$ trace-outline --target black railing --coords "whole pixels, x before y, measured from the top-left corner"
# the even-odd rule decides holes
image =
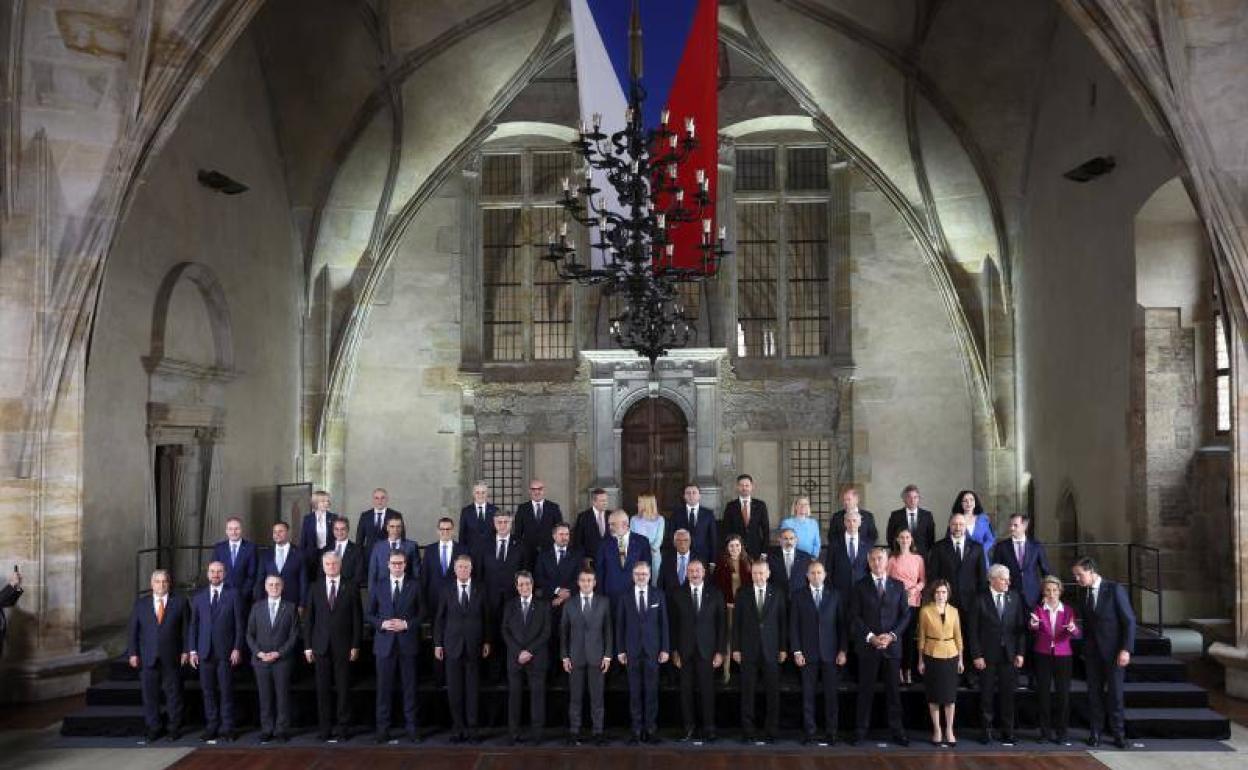
[[[1090,556],[1097,562],[1099,574],[1124,585],[1138,616],[1142,615],[1144,595],[1152,595],[1156,612],[1154,623],[1138,622],[1139,626],[1153,630],[1158,636],[1162,635],[1164,625],[1161,551],[1157,547],[1136,543],[1112,542],[1073,542],[1045,544],[1051,565],[1059,571],[1066,591],[1082,599],[1086,598],[1086,592],[1074,583],[1070,568],[1079,557]]]
[[[134,578],[137,597],[150,593],[150,574],[156,569],[165,569],[169,571],[172,579],[171,589],[175,591],[189,591],[199,586],[203,580],[205,568],[210,559],[214,545],[187,545],[175,546],[168,545],[141,549],[135,552],[135,571]],[[271,550],[271,546],[261,546],[258,550],[262,553]],[[179,560],[179,554],[184,556]]]

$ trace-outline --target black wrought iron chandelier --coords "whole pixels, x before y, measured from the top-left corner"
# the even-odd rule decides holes
[[[653,369],[656,360],[674,348],[684,347],[694,334],[677,286],[705,281],[714,275],[721,260],[729,253],[725,248],[725,228],[712,232],[714,202],[705,170],[697,169],[694,189],[686,190],[678,180],[698,142],[694,120],[687,118],[681,131],[671,125],[669,109],[662,110],[659,128],[646,129],[643,116],[642,53],[639,15],[635,3],[630,24],[630,90],[624,130],[607,135],[601,129],[601,115],[593,115],[592,126],[584,123],[574,144],[584,159],[584,185],[564,178],[561,205],[571,218],[597,235],[597,241],[590,243],[589,253],[599,255],[584,262],[564,223],[558,233],[550,233],[547,254],[542,258],[552,263],[561,279],[602,287],[604,297],[620,296],[622,309],[611,325],[613,342],[648,359]],[[677,253],[674,238],[679,228],[699,228],[696,259]],[[619,199],[619,210],[609,205],[603,190],[594,186],[594,171],[601,171]]]

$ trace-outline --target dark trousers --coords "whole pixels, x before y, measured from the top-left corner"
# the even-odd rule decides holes
[[[183,691],[180,673],[180,661],[176,659],[172,661],[158,659],[156,666],[143,665],[140,670],[141,689],[145,724],[150,732],[161,728],[159,708],[161,695],[163,691],[170,729],[180,729],[183,721]]]
[[[602,734],[604,727],[605,710],[604,701],[604,675],[599,665],[595,663],[574,666],[570,676],[569,715],[569,725],[571,733],[578,733],[582,724],[584,690],[589,690],[592,731],[596,735]]]
[[[350,721],[349,675],[350,669],[349,655],[347,650],[339,651],[331,648],[329,655],[319,655],[314,658],[315,679],[317,695],[319,732],[323,736],[329,734],[331,727],[335,722],[339,730],[345,730]]]
[[[545,723],[546,678],[548,666],[544,657],[535,657],[525,666],[509,660],[507,668],[508,680],[508,717],[509,733],[513,736],[519,735],[525,682],[527,681],[529,691],[531,731],[534,736],[539,736]]]
[[[712,660],[695,651],[692,656],[682,659],[682,665],[678,672],[683,722],[686,732],[694,731],[696,725],[694,705],[695,705],[695,690],[699,698],[704,730],[708,733],[715,733],[715,707],[714,672]]]
[[[227,732],[233,731],[235,726],[234,709],[234,694],[232,669],[228,659],[216,658],[212,660],[201,659],[199,663],[199,677],[203,698],[206,727],[209,731],[215,731],[223,728]]]
[[[376,657],[377,684],[376,703],[376,730],[379,734],[385,732],[392,724],[391,714],[396,676],[400,680],[403,703],[404,728],[410,733],[415,733],[417,726],[417,667],[415,655],[405,655],[398,652],[397,645],[390,655]]]
[[[626,668],[628,682],[631,725],[633,733],[657,731],[658,692],[659,682],[659,662],[647,654],[637,657],[629,657]]]
[[[896,657],[886,657],[883,653],[868,645],[858,645],[858,693],[856,707],[856,731],[859,736],[864,735],[869,728],[875,684],[883,671],[887,709],[887,717],[890,730],[896,735],[903,733],[899,677],[900,659]]]
[[[808,661],[806,666],[799,668],[803,698],[803,715],[804,731],[807,736],[814,735],[817,731],[816,708],[816,697],[820,691],[819,684],[822,683],[822,692],[824,700],[825,728],[827,734],[832,735],[836,733],[838,721],[838,704],[839,670],[834,661],[826,661],[816,662]]]
[[[1100,734],[1108,715],[1110,731],[1115,736],[1125,736],[1123,687],[1125,668],[1117,666],[1115,658],[1104,658],[1099,655],[1091,654],[1085,656],[1085,664],[1091,733]]]
[[[476,656],[465,655],[445,659],[445,667],[449,705],[451,709],[453,732],[462,734],[467,730],[476,730],[478,722],[478,697],[480,673],[480,659]]]
[[[274,734],[285,735],[289,733],[290,725],[290,696],[291,664],[290,660],[280,660],[273,663],[256,663],[253,668],[260,702],[260,727],[263,734]],[[276,704],[276,716],[273,710]]]
[[[987,662],[986,667],[978,672],[982,725],[986,729],[997,726],[1007,733],[1014,732],[1015,692],[1017,687],[1018,675],[1011,657],[1003,651],[1001,660],[994,662]],[[994,722],[994,699],[999,701],[998,713],[1001,717]]]
[[[1065,737],[1069,720],[1069,698],[1072,673],[1072,656],[1058,656],[1036,653],[1033,657],[1035,672],[1035,686],[1038,697],[1040,729],[1047,732],[1051,728],[1055,729],[1057,737]],[[1057,703],[1056,719],[1052,718],[1052,695],[1055,690]]]
[[[779,665],[776,659],[761,655],[756,658],[748,659],[743,656],[740,666],[741,684],[741,718],[743,730],[750,737],[755,731],[755,697],[758,681],[761,675],[764,690],[766,706],[766,719],[765,730],[768,735],[774,736],[778,729],[779,706]]]

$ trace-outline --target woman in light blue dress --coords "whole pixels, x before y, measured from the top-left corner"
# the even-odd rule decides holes
[[[811,517],[811,507],[808,497],[802,496],[794,500],[790,516],[783,519],[780,523],[779,530],[792,529],[797,537],[797,548],[807,553],[811,558],[816,560],[820,558],[821,544],[820,527],[818,521]]]
[[[978,494],[972,490],[962,490],[956,497],[951,509],[951,515],[955,513],[963,513],[966,519],[966,532],[969,539],[979,543],[983,548],[986,568],[990,566],[990,552],[996,538],[994,534],[990,516],[984,510]]]
[[[645,494],[638,497],[637,505],[638,513],[631,518],[630,525],[630,531],[641,535],[648,539],[651,549],[651,576],[650,580],[652,586],[658,586],[661,564],[661,549],[665,532],[665,519],[659,512],[656,499],[654,495]]]

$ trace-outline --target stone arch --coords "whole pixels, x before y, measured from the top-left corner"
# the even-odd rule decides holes
[[[189,281],[195,288],[207,311],[214,345],[214,357],[213,368],[223,372],[232,372],[234,368],[234,355],[230,314],[224,291],[216,275],[207,266],[192,262],[182,262],[168,272],[161,283],[154,303],[149,354],[146,361],[150,370],[168,361],[166,354],[166,341],[170,317],[170,304],[175,290],[183,280]]]
[[[696,431],[696,410],[686,397],[676,390],[660,385],[654,389],[646,388],[639,388],[622,397],[617,404],[613,416],[613,429],[620,430],[626,415],[634,406],[644,398],[655,397],[666,399],[679,408],[685,419],[691,432]]]

